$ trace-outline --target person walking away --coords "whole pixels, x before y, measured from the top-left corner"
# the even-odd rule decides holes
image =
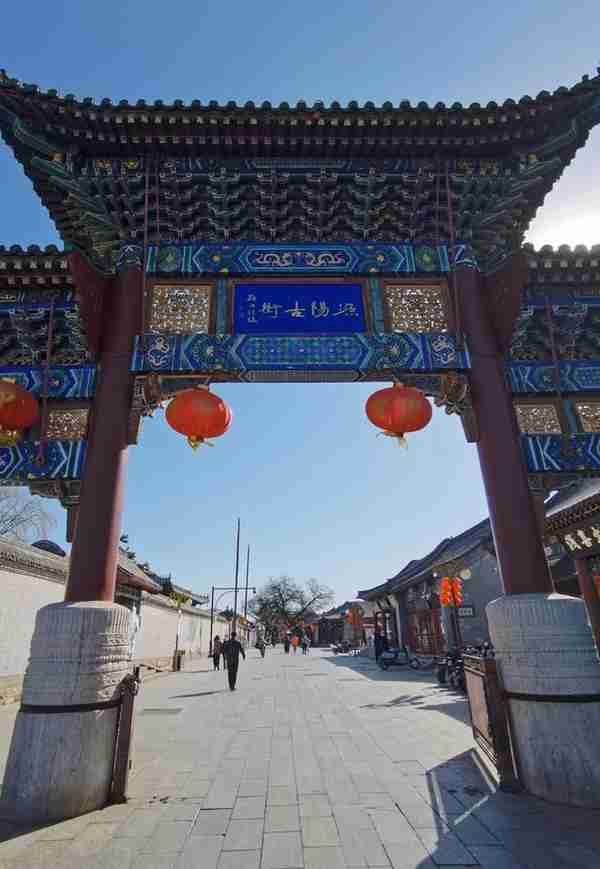
[[[290,642],[289,637],[286,636],[284,640],[284,652],[289,655],[290,649]]]
[[[302,654],[306,656],[308,649],[308,637],[305,635],[302,636],[301,644]]]
[[[233,632],[230,639],[223,644],[223,654],[227,664],[229,686],[231,691],[235,691],[236,686],[237,675],[239,664],[240,653],[245,661],[246,656],[243,648],[241,644],[237,639],[237,634]]]
[[[260,636],[257,641],[256,646],[258,649],[263,659],[265,656],[266,647],[264,639]]]
[[[222,652],[222,644],[219,636],[217,634],[213,641],[212,653],[213,659],[214,671],[220,671],[220,659]]]
[[[292,639],[292,644],[294,656],[297,652],[297,650],[299,643],[299,638],[295,635]]]

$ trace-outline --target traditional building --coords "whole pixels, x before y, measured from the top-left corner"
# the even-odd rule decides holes
[[[339,643],[345,640],[354,644],[373,635],[374,627],[373,607],[369,602],[363,601],[346,601],[346,602],[321,614],[308,623],[312,631],[313,645],[324,646]],[[353,619],[349,619],[349,614],[357,610],[361,611],[357,624]]]
[[[421,559],[411,561],[395,576],[375,588],[359,592],[359,597],[372,602],[376,608],[376,621],[378,628],[390,645],[404,645],[413,652],[428,655],[437,655],[461,641],[465,643],[481,643],[489,638],[489,629],[485,613],[486,604],[503,594],[489,520],[484,520],[456,537],[443,540],[435,549]],[[459,635],[456,631],[453,612],[441,607],[439,594],[441,581],[445,575],[462,575],[463,601],[457,611]]]

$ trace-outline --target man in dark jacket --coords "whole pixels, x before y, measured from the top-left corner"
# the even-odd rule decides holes
[[[240,653],[245,661],[245,653],[241,644],[237,639],[237,634],[233,632],[230,639],[223,643],[222,650],[228,671],[229,686],[231,691],[235,690]]]

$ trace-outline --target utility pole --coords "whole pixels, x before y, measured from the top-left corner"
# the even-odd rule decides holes
[[[211,596],[210,621],[210,628],[209,651],[209,656],[212,656],[213,638],[214,614],[214,597],[215,587],[212,585]]]
[[[248,600],[249,582],[249,576],[250,554],[250,548],[249,544],[247,549],[246,570],[245,594],[244,607],[244,618],[247,619]]]
[[[237,524],[236,551],[235,565],[234,608],[231,630],[231,634],[236,631],[237,612],[239,577],[239,566],[240,544],[240,520],[238,517]]]

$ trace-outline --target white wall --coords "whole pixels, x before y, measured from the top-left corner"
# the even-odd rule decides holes
[[[63,560],[22,545],[12,545],[3,550],[14,550],[21,559],[20,568],[23,572],[11,569],[6,563],[0,569],[0,703],[17,699],[20,693],[21,683],[27,664],[37,612],[41,607],[64,600],[64,579],[59,578],[66,573]],[[137,661],[160,662],[162,666],[169,666],[175,649],[178,620],[177,609],[158,597],[143,593],[141,612],[141,623],[133,654]],[[179,648],[195,656],[208,653],[210,633],[210,615],[208,611],[184,606],[182,612]],[[24,558],[31,558],[40,572],[47,567],[57,574],[52,579],[29,573],[23,563]],[[214,633],[225,637],[226,622],[215,617]]]
[[[64,597],[64,583],[0,569],[0,677],[23,675],[28,661],[30,642],[38,609],[48,604],[61,601]]]
[[[135,659],[149,659],[166,658],[173,655],[175,648],[178,620],[177,609],[152,596],[144,594],[141,612],[141,628],[136,641],[134,655]],[[196,607],[183,607],[182,614],[179,648],[193,654],[208,654],[210,634],[210,612]],[[214,634],[224,635],[226,623],[216,617],[214,627]]]

